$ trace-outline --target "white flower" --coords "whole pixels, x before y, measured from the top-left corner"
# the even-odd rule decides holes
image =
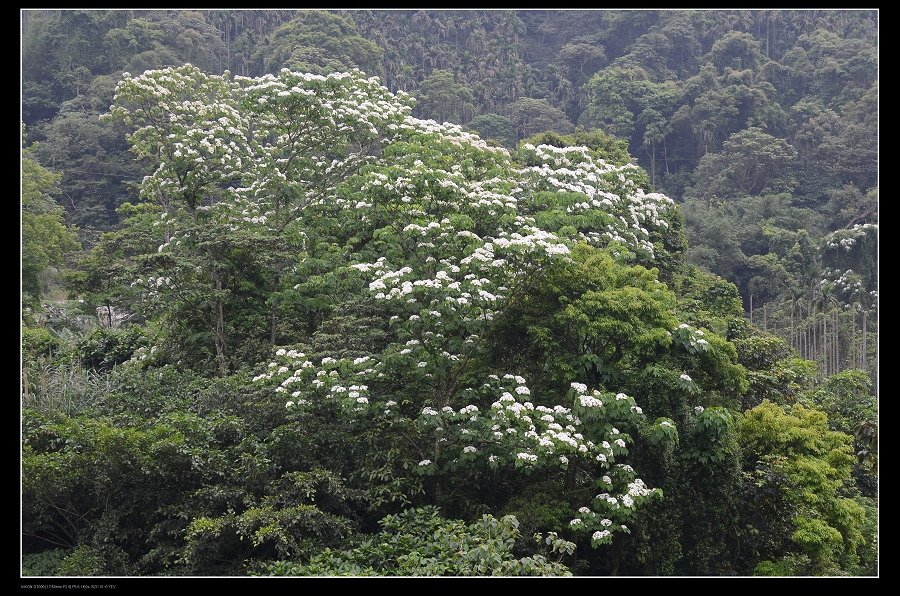
[[[587,393],[586,392],[588,387],[584,384],[575,382],[571,382],[571,387],[577,392],[581,394]]]
[[[492,455],[488,458],[490,462],[495,462],[499,459],[498,456],[494,455]]]
[[[607,527],[611,526],[613,522],[609,519],[604,519],[600,522],[603,526]]]
[[[397,402],[393,401],[394,400],[390,400],[384,405],[387,407],[392,407],[397,405]]]
[[[432,462],[431,460],[427,459],[420,461],[418,465],[421,466],[427,466],[431,464]]]
[[[528,387],[522,386],[518,386],[520,387],[516,387],[515,392],[520,395],[530,395],[530,391]]]
[[[704,410],[704,407],[702,406],[696,406],[694,409],[695,414],[697,415],[701,414]]]
[[[424,368],[427,366],[427,362],[426,362],[422,361],[424,362],[419,362],[417,365],[418,368]]]
[[[367,404],[369,403],[368,398],[364,397],[358,397],[356,400],[357,403],[362,404]]]
[[[595,407],[603,407],[603,402],[594,397],[585,395],[581,395],[579,398],[579,402],[581,406],[586,408]]]
[[[582,524],[582,520],[579,518],[575,518],[570,521],[570,525],[574,527]]]
[[[607,529],[602,531],[597,531],[592,535],[592,539],[595,540],[600,540],[610,535],[610,533]]]
[[[605,475],[602,477],[602,481],[606,484],[611,484],[612,482],[611,478],[607,475]]]
[[[464,453],[473,453],[477,451],[476,447],[472,446],[466,446],[463,450]]]
[[[589,514],[590,512],[590,510],[587,506],[579,508],[579,513],[585,514]]]
[[[617,439],[614,441],[616,445],[623,448],[626,446],[625,441],[622,439]]]
[[[686,373],[682,373],[680,376],[680,379],[686,382],[692,382],[692,378],[688,375]]]

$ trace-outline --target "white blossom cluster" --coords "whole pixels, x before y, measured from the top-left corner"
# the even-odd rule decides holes
[[[664,233],[670,225],[668,220],[675,211],[674,201],[664,195],[657,193],[646,193],[628,176],[640,170],[632,164],[620,166],[593,159],[588,149],[583,147],[560,148],[547,145],[524,144],[522,152],[530,165],[520,171],[522,176],[521,187],[532,193],[543,191],[561,193],[557,201],[567,214],[580,216],[576,221],[580,239],[594,245],[603,247],[614,241],[628,246],[637,252],[653,258],[655,251],[654,243],[660,233]]]
[[[460,462],[481,463],[491,468],[506,466],[528,470],[566,468],[572,457],[578,457],[633,480],[633,468],[624,464],[616,464],[616,459],[627,454],[626,435],[609,423],[617,407],[619,416],[641,416],[632,399],[624,394],[602,394],[597,391],[589,392],[585,384],[573,383],[573,395],[580,398],[573,408],[536,404],[531,399],[532,392],[522,376],[507,374],[502,377],[492,374],[481,388],[485,395],[495,395],[495,400],[483,410],[473,403],[456,408],[451,405],[427,406],[409,416],[423,437],[433,437],[441,447],[418,465],[425,474],[439,473],[444,465],[456,465]],[[314,407],[323,400],[336,400],[344,404],[349,415],[393,418],[400,415],[395,401],[386,399],[387,394],[372,393],[368,383],[378,383],[390,369],[391,361],[378,362],[368,357],[336,359],[325,357],[317,367],[301,352],[281,348],[275,354],[281,361],[270,363],[267,371],[254,378],[254,382],[276,382],[276,392],[292,395],[289,409],[298,406]],[[631,507],[633,495],[626,493],[616,497],[627,507]],[[421,349],[421,342],[410,340],[408,349]],[[599,441],[590,440],[585,434],[601,437]],[[424,362],[430,369],[433,363]]]
[[[858,241],[870,234],[877,235],[878,231],[878,224],[856,224],[852,227],[847,229],[838,230],[827,235],[824,240],[824,244],[825,248],[835,250],[842,250],[848,253]]]
[[[611,540],[614,532],[629,532],[628,527],[620,522],[629,518],[631,511],[643,501],[651,497],[661,495],[659,489],[651,489],[639,478],[634,478],[633,471],[630,466],[619,464],[616,468],[618,480],[614,481],[610,476],[603,476],[601,483],[611,487],[615,484],[624,485],[624,490],[618,494],[604,492],[595,496],[592,502],[592,507],[584,506],[577,510],[580,516],[571,520],[569,525],[575,530],[591,532],[592,545],[608,544]]]
[[[855,302],[865,301],[865,291],[862,280],[859,274],[850,269],[842,271],[839,269],[827,268],[822,273],[823,277],[820,281],[820,285],[824,291],[828,292],[835,298],[839,299],[846,309]]]

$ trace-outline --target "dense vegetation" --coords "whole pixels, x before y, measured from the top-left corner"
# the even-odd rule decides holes
[[[24,13],[22,210],[23,232],[23,573],[30,575],[521,575],[864,575],[877,573],[877,19],[866,11],[323,12],[286,11],[37,11]]]

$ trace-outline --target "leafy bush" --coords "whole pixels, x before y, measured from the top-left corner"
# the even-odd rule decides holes
[[[263,566],[261,574],[276,575],[453,575],[463,576],[504,575],[572,575],[566,566],[541,554],[533,554],[518,558],[511,552],[519,535],[518,522],[514,516],[507,515],[499,520],[490,515],[484,515],[481,520],[468,524],[461,521],[443,519],[435,507],[426,507],[407,511],[381,520],[382,530],[353,549],[342,551],[326,550],[312,558],[308,565],[282,561]],[[571,543],[557,543],[548,537],[548,543],[559,549],[570,549]]]

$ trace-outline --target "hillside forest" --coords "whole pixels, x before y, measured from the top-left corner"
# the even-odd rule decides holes
[[[869,576],[878,574],[878,11],[872,10],[21,10],[21,575],[28,576],[688,575]]]

